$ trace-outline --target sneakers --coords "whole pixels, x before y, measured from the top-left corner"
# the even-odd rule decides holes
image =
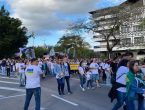
[[[101,86],[99,85],[97,85],[97,88],[101,88]]]
[[[81,91],[85,91],[85,90],[80,84],[80,88],[83,90]]]
[[[71,92],[70,90],[68,93],[69,95],[73,93]]]

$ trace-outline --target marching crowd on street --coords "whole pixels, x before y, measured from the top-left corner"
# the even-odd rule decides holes
[[[96,58],[86,59],[81,59],[71,60],[66,56],[58,56],[55,58],[50,58],[46,57],[41,59],[41,58],[35,59],[37,58],[29,59],[21,59],[17,60],[13,59],[4,59],[0,60],[0,75],[3,76],[12,77],[18,77],[20,80],[20,87],[25,87],[26,89],[26,98],[24,108],[24,110],[28,110],[29,104],[31,99],[33,95],[35,96],[36,104],[35,110],[40,110],[41,104],[41,91],[40,80],[41,78],[45,78],[48,74],[56,78],[57,83],[58,93],[60,95],[65,95],[66,93],[64,90],[65,85],[67,85],[67,94],[71,94],[76,91],[72,91],[70,84],[70,76],[74,74],[77,74],[80,80],[80,84],[78,84],[78,85],[83,92],[89,89],[101,88],[101,84],[112,85],[112,86],[108,94],[108,95],[111,100],[111,103],[114,99],[118,99],[112,110],[118,110],[122,107],[126,110],[134,110],[138,107],[138,109],[137,110],[145,110],[144,105],[145,83],[144,84],[145,76],[145,60],[141,61],[134,60],[133,58],[133,54],[131,53],[126,53],[119,57],[116,57],[113,59],[106,60],[102,61]],[[71,70],[70,64],[78,64],[78,70]],[[138,102],[138,106],[136,106],[135,102],[137,101]]]

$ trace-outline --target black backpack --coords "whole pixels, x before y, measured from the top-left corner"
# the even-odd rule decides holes
[[[117,89],[121,87],[125,87],[127,86],[120,83],[116,82],[116,78],[115,76],[115,81],[110,90],[108,94],[108,96],[111,100],[112,103],[115,98],[116,98],[117,94]],[[117,79],[121,78],[125,73],[124,73],[117,78]]]

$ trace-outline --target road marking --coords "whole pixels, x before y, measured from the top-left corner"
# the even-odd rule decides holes
[[[47,110],[44,108],[40,108],[40,110]]]
[[[0,87],[0,89],[7,90],[16,91],[21,92],[25,92],[25,90],[21,89],[14,88],[4,87]]]
[[[71,78],[71,79],[79,81],[81,79],[75,78]]]
[[[0,97],[5,97],[2,95],[0,95]]]
[[[24,96],[26,95],[24,94],[20,94],[22,95],[18,95],[5,97],[0,98],[0,100],[13,98]]]
[[[0,83],[4,83],[11,84],[18,84],[20,83],[12,82],[4,81],[0,81]]]
[[[0,77],[0,78],[4,79],[8,79],[19,80],[18,78],[14,78],[4,77]]]
[[[51,96],[58,99],[70,104],[74,106],[78,106],[79,105],[75,103],[62,98],[58,96],[52,94]]]

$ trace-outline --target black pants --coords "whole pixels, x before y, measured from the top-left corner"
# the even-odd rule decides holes
[[[69,92],[71,92],[70,87],[70,76],[65,76],[65,80],[67,84],[68,93]]]
[[[64,94],[64,78],[60,78],[62,79],[57,79],[58,87],[58,93],[61,94],[59,95]]]
[[[7,68],[7,76],[10,77],[10,68]]]

